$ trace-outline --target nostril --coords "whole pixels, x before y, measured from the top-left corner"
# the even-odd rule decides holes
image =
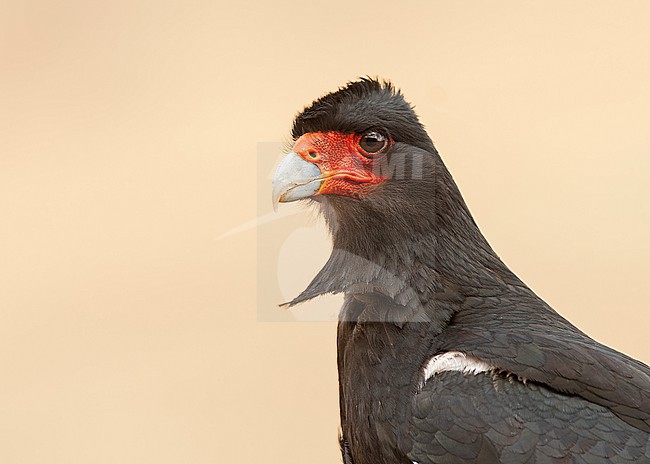
[[[318,157],[318,153],[312,150],[311,150],[308,152],[308,156],[313,159],[317,159]]]

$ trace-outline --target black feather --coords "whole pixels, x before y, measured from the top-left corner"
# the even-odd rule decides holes
[[[363,77],[360,81],[351,82],[337,91],[328,94],[315,101],[296,116],[293,124],[292,135],[295,140],[305,133],[335,131],[347,133],[360,133],[373,128],[385,128],[396,141],[406,143],[427,150],[432,148],[432,144],[423,127],[419,122],[413,108],[394,87],[391,83]]]

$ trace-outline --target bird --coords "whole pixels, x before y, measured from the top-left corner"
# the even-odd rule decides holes
[[[332,255],[303,292],[286,304],[291,307],[321,295],[341,293],[344,297],[337,324],[337,356],[340,409],[339,439],[343,464],[530,463],[650,463],[650,368],[645,364],[594,340],[555,311],[505,265],[480,231],[457,186],[411,104],[390,81],[364,76],[320,97],[297,114],[291,128],[291,149],[277,167],[272,184],[273,203],[304,201],[319,209],[332,236]]]

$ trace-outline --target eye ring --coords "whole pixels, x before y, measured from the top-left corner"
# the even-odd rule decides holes
[[[378,130],[369,130],[364,132],[359,139],[358,145],[365,155],[373,156],[383,152],[389,144],[389,138],[382,132]]]

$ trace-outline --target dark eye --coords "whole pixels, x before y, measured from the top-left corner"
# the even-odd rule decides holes
[[[387,137],[380,132],[376,131],[369,131],[362,135],[359,141],[359,145],[362,150],[368,154],[376,154],[382,151],[387,145]]]

